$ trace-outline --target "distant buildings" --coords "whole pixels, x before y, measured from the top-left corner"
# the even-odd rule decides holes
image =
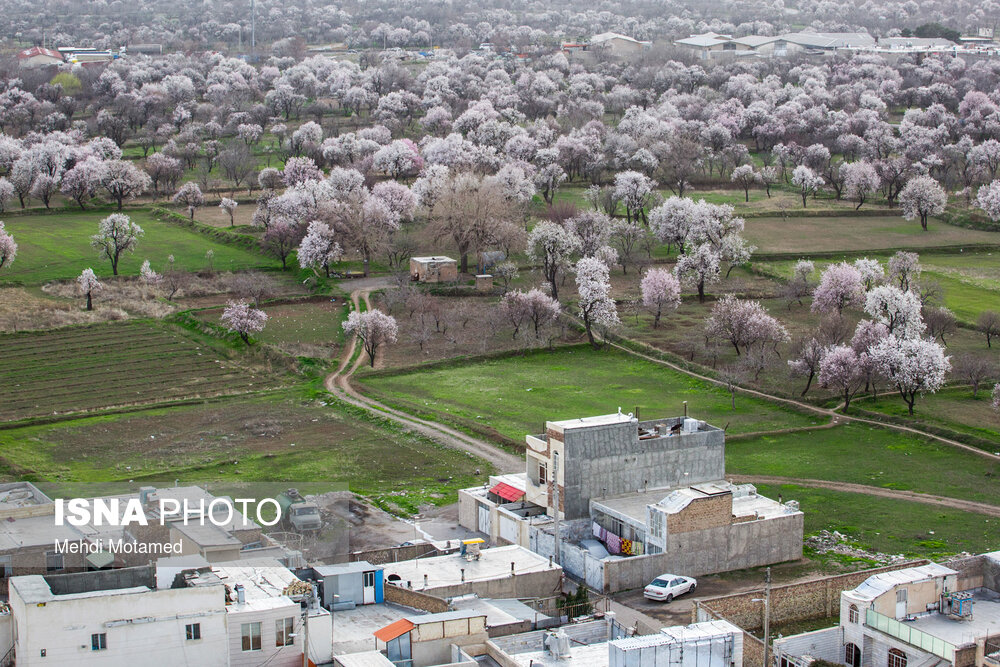
[[[759,495],[752,485],[734,485],[724,479],[725,432],[696,419],[668,418],[644,421],[622,413],[546,423],[545,433],[526,436],[526,473],[491,477],[489,485],[459,491],[459,522],[464,527],[481,532],[498,544],[518,544],[546,557],[555,556],[568,572],[585,580],[593,588],[608,593],[640,587],[666,571],[693,576],[753,567],[801,558],[804,516],[793,501],[781,503]]]
[[[458,278],[457,260],[444,256],[427,256],[410,258],[410,269],[411,279],[418,282],[432,283],[447,282],[455,282]]]
[[[586,57],[592,57],[598,54],[602,54],[616,58],[630,58],[641,54],[652,47],[652,42],[639,40],[620,33],[606,32],[591,37],[589,41],[569,42],[563,42],[560,49],[569,56]]]
[[[63,64],[64,60],[61,54],[57,51],[36,46],[22,51],[17,54],[19,67],[25,69],[30,69]]]

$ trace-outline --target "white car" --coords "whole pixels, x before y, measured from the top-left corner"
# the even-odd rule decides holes
[[[644,597],[651,600],[669,602],[681,595],[695,591],[697,583],[694,578],[670,574],[662,574],[654,579],[651,583],[646,586],[644,590]]]

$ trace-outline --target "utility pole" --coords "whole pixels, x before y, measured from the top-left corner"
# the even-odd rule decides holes
[[[255,0],[251,0],[251,62],[255,61]]]
[[[308,620],[309,612],[312,601],[312,593],[310,592],[307,597],[307,604],[302,614],[303,622],[303,644],[302,648],[303,654],[302,663],[302,667],[309,667],[308,650]]]
[[[769,631],[770,609],[771,577],[771,569],[767,566],[765,574],[765,587],[764,610],[764,650],[763,655],[764,667],[769,667]]]

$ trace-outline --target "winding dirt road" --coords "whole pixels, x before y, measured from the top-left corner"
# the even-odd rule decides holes
[[[351,386],[350,379],[361,363],[368,358],[363,350],[352,365],[351,360],[356,349],[357,339],[353,335],[342,353],[339,368],[324,379],[325,389],[341,400],[397,422],[410,430],[421,434],[447,446],[466,451],[491,463],[498,473],[523,472],[525,463],[522,458],[506,452],[497,446],[441,424],[418,418],[385,405],[358,392]],[[388,286],[388,282],[384,285],[369,285],[353,291],[350,296],[355,308],[359,308],[362,299],[369,310],[372,306],[369,299],[371,291]]]

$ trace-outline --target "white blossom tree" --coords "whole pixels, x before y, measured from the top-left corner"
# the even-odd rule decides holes
[[[398,326],[395,318],[378,310],[369,310],[364,312],[352,311],[342,326],[347,335],[354,334],[361,340],[369,360],[370,366],[374,368],[377,353],[379,348],[396,342],[398,337]]]
[[[980,187],[977,192],[976,203],[978,207],[984,211],[991,220],[996,221],[1000,221],[1000,180],[995,180],[988,184]]]
[[[913,415],[916,396],[935,392],[943,386],[946,375],[951,369],[950,357],[945,356],[943,347],[934,341],[918,338],[899,338],[894,335],[890,335],[872,349],[871,353],[882,374],[894,385],[907,405],[909,414]]]
[[[865,294],[862,274],[859,269],[845,262],[841,262],[827,267],[821,275],[820,282],[813,293],[812,311],[817,312],[842,314],[844,308],[861,306],[864,301]]]
[[[791,183],[798,188],[802,199],[803,208],[807,207],[807,198],[811,195],[815,194],[824,182],[823,178],[817,174],[806,165],[799,165],[793,170]]]
[[[645,209],[651,199],[656,183],[646,175],[635,171],[624,171],[615,175],[614,194],[616,198],[624,204],[628,221],[642,222],[648,225]]]
[[[840,173],[843,179],[845,193],[857,201],[856,211],[860,208],[870,196],[877,191],[881,184],[881,180],[875,168],[871,163],[864,161],[843,164],[840,168]]]
[[[595,258],[582,258],[576,264],[576,281],[579,298],[578,307],[590,342],[595,349],[601,347],[594,335],[594,328],[606,330],[618,326],[620,322],[614,300],[610,296],[610,284],[609,269],[605,263]]]
[[[902,209],[904,218],[908,220],[919,219],[923,230],[928,231],[928,217],[938,215],[943,212],[947,203],[947,195],[939,183],[933,177],[920,175],[911,178],[899,194],[899,199]]]
[[[843,408],[846,414],[853,396],[866,384],[866,375],[864,371],[864,365],[858,354],[851,346],[843,345],[829,347],[824,353],[820,362],[818,380],[822,387],[834,390],[843,401]]]
[[[269,316],[264,311],[253,307],[248,301],[229,301],[221,317],[221,322],[229,331],[237,334],[248,345],[250,335],[258,333],[264,329]]]
[[[553,222],[544,221],[537,224],[528,236],[527,247],[529,258],[534,261],[541,262],[543,278],[549,283],[552,297],[558,299],[558,279],[560,272],[565,270],[569,263],[571,256],[580,248],[580,241],[576,234]]]
[[[301,268],[316,271],[322,269],[326,277],[330,277],[330,265],[339,261],[343,256],[343,249],[336,239],[334,231],[327,225],[319,221],[310,222],[299,246],[297,256]]]
[[[77,281],[80,291],[86,298],[86,309],[89,311],[93,310],[93,305],[92,298],[93,294],[103,289],[103,285],[99,281],[91,268],[87,268],[78,276]]]
[[[238,206],[238,202],[230,198],[222,198],[218,207],[223,210],[229,216],[231,228],[235,224],[234,220],[235,212]]]
[[[922,334],[925,328],[921,312],[921,304],[918,296],[911,291],[904,291],[892,285],[880,285],[869,291],[865,298],[864,310],[874,321],[882,323],[887,327],[888,333],[900,339],[910,339],[918,337]]]
[[[640,288],[643,305],[654,314],[653,328],[657,328],[661,317],[664,310],[676,310],[680,304],[680,284],[676,276],[670,270],[659,268],[653,268],[646,271],[640,283]]]
[[[731,174],[730,178],[731,182],[736,183],[745,191],[745,202],[749,202],[749,191],[754,185],[762,180],[760,175],[755,170],[753,166],[749,164],[745,164],[736,167]]]
[[[11,234],[5,230],[4,222],[0,220],[0,268],[10,265],[16,258],[18,246]]]
[[[141,227],[130,219],[127,215],[120,213],[114,213],[100,221],[97,235],[91,236],[91,244],[102,256],[111,262],[113,275],[117,276],[119,261],[122,255],[133,252],[144,232]]]
[[[122,210],[124,201],[133,199],[148,190],[151,185],[151,180],[148,174],[138,168],[129,161],[123,160],[109,160],[104,163],[103,176],[101,184],[110,197],[117,203],[118,211]]]
[[[187,182],[176,192],[172,199],[174,203],[183,206],[188,210],[190,219],[194,220],[194,213],[196,209],[204,204],[204,197],[200,188],[196,182]]]

